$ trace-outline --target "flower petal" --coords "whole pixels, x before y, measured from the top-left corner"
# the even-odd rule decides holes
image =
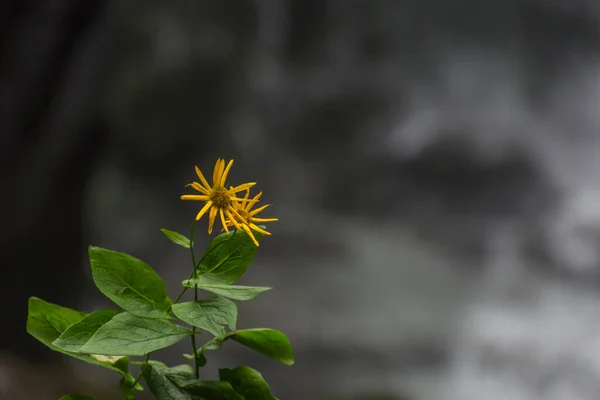
[[[205,194],[209,194],[209,191],[200,184],[197,182],[193,182],[184,186],[187,187],[191,187],[196,190],[200,192]]]
[[[223,227],[228,234],[229,232],[229,231],[225,218],[223,209],[219,209],[219,212],[221,220]]]
[[[238,212],[233,206],[229,206],[228,209],[236,216],[237,220],[244,223],[248,223],[247,219],[241,216]]]
[[[251,201],[250,201],[247,208],[246,207],[246,211],[248,211],[254,207],[254,206],[259,200],[263,193],[261,190]]]
[[[208,200],[204,206],[197,215],[196,218],[196,220],[200,220],[201,218],[212,205],[212,201]]]
[[[251,182],[249,183],[245,183],[229,189],[229,193],[233,194],[249,188],[255,185],[257,183],[255,182]]]
[[[278,218],[252,218],[252,221],[255,222],[273,222],[278,221]]]
[[[217,213],[217,209],[216,207],[212,207],[209,214],[209,220],[208,233],[211,234],[213,229],[214,224],[216,215]]]
[[[182,195],[181,198],[181,200],[199,200],[204,201],[208,200],[208,196],[204,195]]]
[[[255,209],[248,213],[249,216],[253,216],[259,213],[271,205],[272,204],[269,204],[262,206],[256,209]]]
[[[242,226],[240,225],[236,219],[236,218],[231,212],[228,208],[225,212],[229,218],[229,220],[233,226],[235,226],[237,230],[242,230]]]
[[[250,223],[249,226],[251,228],[254,230],[264,234],[265,235],[270,235],[272,234],[252,223]]]
[[[258,242],[254,236],[251,230],[245,225],[243,225],[244,230],[246,231],[253,241],[257,247],[259,247],[259,243]]]
[[[211,187],[208,183],[201,171],[197,166],[195,166],[195,170],[197,174],[197,175],[206,189],[210,189]]]
[[[220,185],[220,178],[221,178],[224,166],[224,160],[219,158],[215,164],[215,168],[213,172],[213,187],[221,186]]]
[[[227,166],[222,174],[220,185],[223,186],[225,186],[225,182],[228,174],[235,160],[231,159],[228,164]],[[224,159],[223,162],[224,164]]]

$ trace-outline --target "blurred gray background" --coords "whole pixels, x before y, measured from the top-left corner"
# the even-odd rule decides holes
[[[281,400],[311,399],[356,400],[590,400],[600,398],[600,62],[600,2],[589,0],[403,0],[318,0],[144,1],[6,0],[0,4],[0,176],[2,180],[0,249],[4,326],[0,333],[0,398],[52,400],[69,391],[87,391],[102,399],[118,398],[115,376],[67,360],[43,347],[25,333],[26,299],[31,295],[87,311],[111,305],[93,286],[85,249],[91,244],[132,254],[150,263],[164,276],[173,297],[189,270],[188,254],[162,237],[159,227],[186,232],[199,204],[179,201],[185,184],[195,179],[194,164],[209,173],[217,157],[236,159],[230,182],[257,181],[279,222],[274,223],[243,283],[275,287],[270,292],[240,306],[239,328],[269,326],[287,332],[295,348],[296,365],[287,367],[230,344],[209,356],[205,377],[216,377],[216,368],[247,364],[260,370]],[[188,342],[161,354],[170,364],[184,363]]]

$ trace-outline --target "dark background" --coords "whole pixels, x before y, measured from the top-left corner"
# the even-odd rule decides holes
[[[102,399],[116,398],[116,377],[71,362],[41,346],[25,332],[27,297],[32,296],[87,311],[110,305],[92,285],[85,249],[91,244],[129,253],[149,262],[164,276],[173,297],[188,269],[188,255],[162,237],[159,227],[186,232],[199,204],[179,201],[184,185],[194,179],[194,164],[209,174],[217,157],[236,159],[230,182],[257,181],[280,221],[271,225],[273,236],[265,239],[244,283],[275,287],[273,291],[240,306],[240,328],[267,326],[283,330],[293,341],[297,362],[290,368],[233,346],[210,355],[207,376],[215,377],[217,367],[247,364],[260,370],[280,399],[597,399],[600,394],[599,292],[600,228],[600,6],[594,0],[424,1],[409,0],[101,1],[6,1],[0,2],[0,195],[3,327],[0,333],[0,395],[13,399],[54,399],[66,392],[84,390]],[[171,364],[182,363],[187,342],[162,356]]]

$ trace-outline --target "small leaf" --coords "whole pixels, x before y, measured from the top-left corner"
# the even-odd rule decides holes
[[[227,325],[233,330],[235,330],[237,315],[237,306],[232,301],[217,295],[213,295],[199,301],[179,303],[172,306],[173,313],[181,320],[189,324],[203,329],[218,337],[223,337],[226,333],[223,325]]]
[[[164,319],[143,318],[124,312],[117,315],[101,327],[79,351],[83,353],[93,354],[142,356],[150,352],[173,345],[191,334],[190,330]]]
[[[125,310],[137,316],[149,318],[169,318],[169,310],[172,302],[167,295],[165,284],[161,277],[146,263],[125,253],[116,252],[96,247],[89,247],[89,253],[93,278],[98,289],[111,300]]]
[[[252,329],[240,330],[227,336],[227,338],[231,339],[264,355],[287,365],[294,365],[294,354],[289,340],[286,335],[279,331],[267,328],[258,328]]]
[[[203,290],[220,295],[227,298],[237,300],[249,300],[270,289],[269,287],[259,287],[235,285],[221,284],[206,283],[206,281],[201,278],[190,279],[183,282],[183,286],[192,288],[196,287]]]
[[[229,382],[235,391],[243,396],[244,400],[279,400],[273,396],[269,386],[259,372],[249,367],[241,366],[234,369],[219,369],[219,380]]]
[[[89,396],[90,395],[76,394],[69,394],[60,398],[59,400],[94,400],[93,397]]]
[[[188,249],[191,247],[190,240],[186,237],[183,235],[177,232],[165,229],[161,229],[162,233],[170,240],[174,243]]]
[[[240,232],[235,230],[231,232],[220,234],[212,240],[202,257],[198,267],[201,274],[216,283],[227,284],[233,283],[241,278],[253,260],[256,254],[257,248],[250,237],[246,232]],[[254,232],[254,236],[259,242],[263,235],[258,232]]]
[[[60,335],[61,336],[52,343],[56,347],[65,351],[78,352],[81,347],[86,344],[89,340],[99,328],[121,312],[116,310],[100,310],[88,315],[76,323],[72,325]]]
[[[129,400],[131,399],[135,399],[136,397],[136,390],[143,390],[143,388],[137,382],[134,388],[132,383],[136,380],[132,379],[129,379],[125,377],[122,377],[120,381],[120,390],[125,399]]]
[[[164,375],[168,370],[165,364],[155,361],[150,361],[142,366],[142,372],[143,376],[146,381],[151,392],[155,395],[157,400],[193,400],[193,397],[188,393],[181,389]]]

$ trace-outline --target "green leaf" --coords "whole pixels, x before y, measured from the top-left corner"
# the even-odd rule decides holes
[[[146,381],[151,392],[155,395],[157,400],[193,400],[193,397],[167,378],[166,373],[169,369],[162,363],[155,361],[150,361],[142,366],[142,372],[143,376]]]
[[[65,351],[78,352],[81,347],[86,344],[89,340],[99,328],[109,321],[115,316],[121,312],[117,310],[100,310],[88,315],[76,323],[72,325],[61,334],[58,339],[52,342],[54,346]]]
[[[89,247],[89,253],[93,278],[100,291],[123,309],[137,316],[149,318],[169,318],[169,310],[171,306],[171,301],[167,295],[165,284],[161,277],[146,263],[127,254],[112,251],[96,247]]]
[[[183,286],[192,288],[196,287],[203,290],[220,295],[227,298],[237,300],[249,300],[270,289],[269,287],[259,287],[235,285],[208,283],[200,277],[201,278],[191,279],[183,281]]]
[[[240,279],[254,259],[257,249],[249,235],[245,232],[240,232],[235,230],[231,232],[220,234],[211,241],[207,249],[204,253],[198,267],[201,274],[211,280],[215,283],[228,284],[232,283]],[[258,232],[254,232],[254,236],[259,242],[263,235]]]
[[[161,229],[162,233],[170,240],[174,243],[188,249],[191,247],[190,240],[186,237],[183,235],[177,232],[165,229]]]
[[[97,330],[90,340],[78,351],[82,353],[112,355],[116,356],[121,355],[142,356],[150,352],[173,345],[191,334],[190,330],[164,319],[142,318],[126,312],[117,315]]]
[[[140,391],[141,387],[138,383],[134,389],[133,385],[133,381],[129,380],[124,377],[122,377],[120,381],[120,391],[124,398],[128,400],[137,398],[136,397],[136,389]]]
[[[174,376],[167,374],[168,379],[186,392],[194,396],[193,398],[216,400],[246,400],[237,393],[229,382],[221,381],[216,381],[198,380],[191,376],[184,377],[180,376]]]
[[[123,365],[128,363],[128,356],[116,363],[98,359],[88,355],[78,354],[68,351],[63,350],[53,345],[53,342],[72,325],[82,320],[87,315],[84,313],[46,302],[38,298],[32,297],[29,300],[28,308],[27,331],[33,336],[51,349],[88,363],[115,371],[126,377],[130,375]]]
[[[53,348],[52,343],[58,337],[70,326],[78,322],[86,316],[85,313],[59,306],[34,297],[30,297],[28,305],[27,332],[43,343],[47,346]]]
[[[237,393],[241,394],[245,400],[279,400],[273,396],[269,386],[259,372],[249,367],[241,366],[234,369],[219,369],[219,380],[229,382]]]
[[[294,354],[289,340],[286,335],[279,331],[267,328],[258,328],[252,329],[240,330],[228,335],[227,338],[235,341],[260,353],[275,360],[279,361],[287,365],[294,365]]]
[[[234,302],[218,295],[213,295],[199,301],[179,303],[172,306],[173,313],[181,320],[189,324],[203,329],[218,337],[223,337],[227,334],[223,325],[227,325],[233,330],[235,330],[237,315],[237,307]]]
[[[89,396],[90,395],[76,394],[69,394],[60,398],[59,400],[94,400],[93,397]]]

